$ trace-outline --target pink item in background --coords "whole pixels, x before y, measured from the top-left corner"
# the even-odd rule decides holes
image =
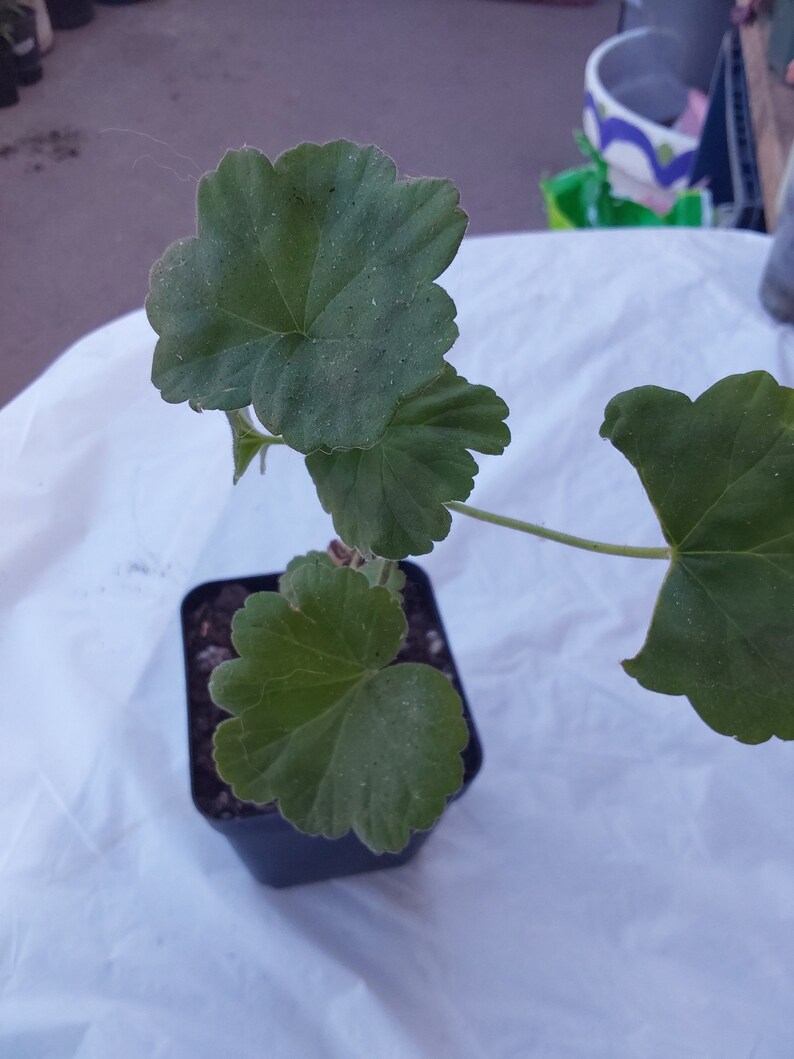
[[[708,97],[700,90],[691,87],[688,92],[687,106],[672,127],[676,130],[699,139],[704,125],[708,107]]]

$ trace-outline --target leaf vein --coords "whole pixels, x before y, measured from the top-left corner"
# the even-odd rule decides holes
[[[683,537],[678,546],[680,550],[684,548],[686,542],[725,498],[741,481],[754,472],[771,456],[782,440],[788,440],[786,431],[782,428],[775,437],[768,449],[752,464],[745,469],[737,478],[727,484],[719,495],[700,516],[695,523]]]
[[[735,630],[748,647],[766,667],[779,682],[783,683],[785,679],[783,674],[778,671],[776,667],[753,642],[739,624],[710,591],[707,584],[698,578],[690,566],[682,563],[682,567],[687,573],[700,587],[714,607]]]

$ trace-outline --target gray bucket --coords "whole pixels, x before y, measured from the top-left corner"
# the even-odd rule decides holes
[[[622,28],[627,30],[648,27],[670,30],[677,35],[681,43],[681,76],[686,84],[707,93],[719,54],[724,33],[730,26],[730,12],[734,0],[624,0]]]

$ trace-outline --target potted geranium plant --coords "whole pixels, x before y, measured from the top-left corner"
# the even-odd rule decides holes
[[[158,337],[152,378],[166,400],[226,411],[232,428],[235,476],[276,444],[300,452],[344,547],[295,559],[272,591],[250,593],[233,619],[233,640],[203,658],[213,701],[229,715],[214,733],[214,766],[261,832],[271,804],[302,833],[355,843],[378,854],[405,848],[413,833],[427,831],[462,783],[462,752],[476,738],[449,679],[428,663],[392,662],[405,637],[400,560],[429,552],[448,533],[454,512],[594,551],[666,561],[667,570],[644,646],[624,668],[648,689],[685,696],[716,731],[750,743],[794,736],[794,395],[762,371],[723,379],[697,399],[650,385],[619,394],[608,404],[601,432],[635,467],[658,516],[667,545],[657,549],[589,541],[466,506],[477,467],[470,451],[499,454],[507,444],[506,405],[492,390],[464,380],[445,358],[457,335],[454,303],[435,281],[452,260],[467,226],[454,186],[443,180],[398,180],[393,162],[376,149],[343,141],[291,150],[273,163],[253,148],[229,153],[199,184],[197,236],[172,244],[152,270],[147,312]]]

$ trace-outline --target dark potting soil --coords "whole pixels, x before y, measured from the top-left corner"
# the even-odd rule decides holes
[[[208,688],[211,672],[223,661],[237,657],[231,641],[231,625],[233,616],[252,592],[264,586],[252,587],[252,582],[264,580],[254,578],[238,581],[219,582],[204,586],[192,606],[189,597],[183,610],[183,621],[188,689],[191,706],[189,717],[194,800],[204,813],[215,818],[250,816],[277,811],[275,804],[257,805],[239,800],[217,774],[212,755],[213,737],[216,727],[229,715],[212,702]],[[403,594],[408,630],[404,645],[392,664],[403,662],[426,663],[440,670],[452,683],[462,699],[463,694],[449,649],[432,602],[428,601],[423,581],[412,580],[411,571],[406,568],[407,578]],[[277,590],[277,577],[272,577],[266,589]]]

